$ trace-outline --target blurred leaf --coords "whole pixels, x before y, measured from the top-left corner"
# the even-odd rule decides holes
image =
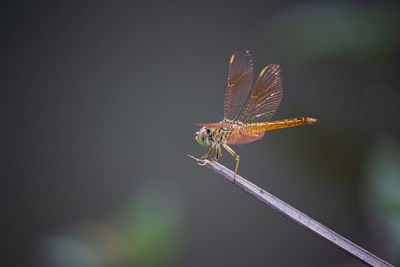
[[[162,266],[174,259],[179,251],[179,235],[181,230],[182,208],[181,200],[176,198],[177,195],[161,189],[163,187],[158,184],[155,188],[145,187],[136,197],[132,204],[125,208],[124,213],[117,219],[121,236],[122,234],[124,251],[127,261],[138,266]]]
[[[181,195],[172,187],[159,182],[144,187],[137,191],[134,198],[122,207],[110,223],[92,222],[79,223],[67,232],[61,235],[45,239],[42,244],[40,253],[44,264],[53,267],[70,267],[81,266],[94,267],[117,266],[165,266],[174,262],[179,254],[181,246],[181,240],[183,208]]]
[[[44,243],[43,250],[45,254],[45,263],[47,266],[58,267],[78,267],[82,266],[89,267],[101,266],[101,262],[99,258],[98,252],[90,243],[86,243],[79,239],[75,237],[54,237],[47,239]]]
[[[299,5],[292,9],[286,10],[267,22],[264,36],[268,39],[268,43],[274,51],[282,51],[291,62],[306,63],[328,57],[335,60],[359,63],[364,63],[368,61],[381,61],[392,55],[398,47],[399,41],[398,16],[390,10],[376,7],[361,7],[354,4],[344,3],[327,3],[321,4],[316,2],[311,4]]]
[[[398,251],[400,251],[400,143],[393,139],[388,137],[382,137],[375,145],[372,149],[365,163],[365,174],[366,180],[365,191],[366,207],[372,217],[372,221],[380,223],[380,227],[383,226],[386,231],[386,236],[383,238],[390,247],[391,252],[398,257]]]

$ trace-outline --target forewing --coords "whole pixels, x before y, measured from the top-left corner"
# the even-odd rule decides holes
[[[225,122],[218,122],[216,123],[196,123],[196,126],[200,126],[215,127],[229,127],[233,125],[233,123]]]
[[[228,75],[228,83],[224,101],[224,119],[232,120],[236,119],[246,99],[249,94],[251,85],[253,81],[253,62],[250,53],[246,48],[241,50],[237,51],[231,56],[229,64]]]
[[[241,114],[238,119],[244,123],[262,121],[266,121],[270,119],[275,112],[281,101],[282,97],[282,84],[280,76],[280,70],[279,65],[271,64],[262,70],[257,80],[256,84],[250,97],[248,101],[243,109]]]

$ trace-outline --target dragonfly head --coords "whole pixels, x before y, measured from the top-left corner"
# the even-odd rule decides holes
[[[208,146],[212,144],[209,141],[209,136],[210,132],[211,132],[209,128],[205,127],[203,127],[198,131],[197,130],[196,134],[195,138],[198,143],[203,146]]]

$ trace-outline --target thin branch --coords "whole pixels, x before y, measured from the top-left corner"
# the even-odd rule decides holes
[[[279,199],[261,188],[257,186],[237,174],[236,176],[234,184],[244,191],[261,201],[299,225],[305,228],[318,236],[327,240],[359,260],[371,266],[393,266],[370,252],[364,249],[318,222]],[[216,163],[206,166],[225,178],[230,182],[234,183],[234,172],[219,163]],[[188,156],[196,160],[200,164],[208,163],[208,160],[201,160],[189,155]]]

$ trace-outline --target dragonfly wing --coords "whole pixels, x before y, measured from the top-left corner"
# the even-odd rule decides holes
[[[280,76],[280,70],[279,65],[271,64],[263,69],[260,74],[257,80],[256,84],[250,97],[248,101],[243,109],[241,114],[238,119],[239,120],[245,123],[248,122],[265,121],[270,119],[275,112],[281,101],[282,97],[282,84]]]
[[[250,143],[255,141],[258,140],[264,136],[265,130],[256,129],[248,128],[242,128],[238,129],[235,129],[231,134],[226,140],[226,143],[232,145],[240,145]]]
[[[232,126],[233,123],[225,122],[218,122],[216,123],[196,123],[197,126],[201,126],[214,127],[228,127]]]
[[[230,59],[228,73],[228,83],[224,101],[224,119],[231,120],[235,120],[238,116],[241,109],[246,99],[249,94],[251,85],[253,81],[253,62],[250,54],[247,49],[244,49],[234,52]]]

